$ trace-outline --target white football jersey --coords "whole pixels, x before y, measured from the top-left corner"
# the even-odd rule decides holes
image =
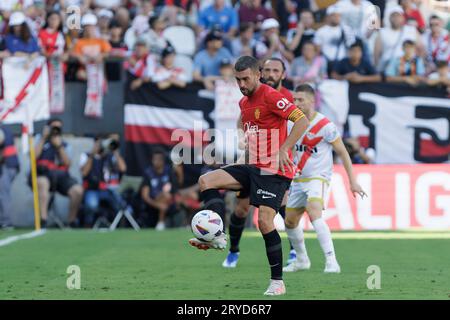
[[[314,116],[310,121],[310,125],[304,135],[299,139],[295,145],[294,162],[298,169],[295,178],[320,178],[329,181],[332,175],[333,159],[332,152],[333,148],[331,142],[335,141],[340,136],[337,127],[322,114],[317,111]],[[290,123],[289,131],[294,124]]]

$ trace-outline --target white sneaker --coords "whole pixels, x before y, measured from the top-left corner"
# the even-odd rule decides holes
[[[196,247],[201,250],[215,249],[219,250],[223,250],[226,248],[227,244],[227,237],[225,233],[222,233],[222,234],[211,241],[205,241],[195,238],[190,239],[189,242],[190,245]]]
[[[269,296],[275,296],[282,295],[286,294],[286,289],[283,280],[272,280],[271,278],[270,283],[270,284],[268,288],[264,293],[264,295]]]
[[[291,263],[283,268],[283,272],[295,272],[301,270],[306,270],[310,269],[311,265],[311,263],[308,257],[301,259],[300,258]]]
[[[166,226],[165,228],[165,223],[163,222],[158,222],[155,229],[158,231],[160,231],[165,230]]]
[[[341,271],[340,267],[338,263],[335,259],[329,259],[331,260],[327,260],[326,263],[324,271],[324,273],[340,273]]]

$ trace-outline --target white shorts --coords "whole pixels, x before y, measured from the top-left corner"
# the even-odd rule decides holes
[[[329,194],[329,182],[322,178],[297,178],[292,181],[289,191],[288,201],[286,206],[287,210],[291,209],[306,208],[308,202],[315,201],[321,202],[324,210],[327,202]]]

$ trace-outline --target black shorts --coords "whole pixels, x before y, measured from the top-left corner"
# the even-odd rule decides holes
[[[78,184],[77,181],[66,172],[62,171],[54,171],[46,171],[48,172],[38,174],[38,178],[44,176],[48,178],[50,183],[50,192],[57,192],[67,197],[69,191],[74,185]],[[31,186],[31,176],[30,174],[28,181],[30,188]]]
[[[228,173],[242,185],[242,189],[239,190],[238,198],[244,198],[245,195],[250,198],[250,204],[256,207],[263,206],[271,207],[277,212],[281,206],[284,195],[286,191],[290,187],[291,179],[275,174],[262,174],[261,169],[253,165],[248,165],[244,164],[242,165],[232,165],[220,168]]]

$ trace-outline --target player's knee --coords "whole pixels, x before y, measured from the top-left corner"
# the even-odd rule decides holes
[[[83,188],[79,185],[75,185],[71,187],[69,191],[69,197],[74,198],[81,198],[83,194]]]
[[[285,224],[286,228],[293,229],[297,227],[299,222],[299,218],[291,214],[286,214],[285,220]]]
[[[203,191],[209,188],[209,183],[208,179],[205,174],[204,174],[200,176],[198,182],[200,190],[201,191]]]
[[[308,204],[306,210],[307,211],[311,221],[321,218],[322,214],[322,203],[317,201],[311,201],[313,202],[308,202]]]

